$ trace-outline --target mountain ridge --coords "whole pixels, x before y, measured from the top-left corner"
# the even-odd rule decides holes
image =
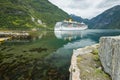
[[[105,29],[120,29],[120,5],[117,5],[105,11],[99,15],[95,17],[90,20],[90,25],[89,23],[90,28],[98,29],[102,29],[100,28]]]
[[[95,17],[91,19],[85,19],[79,16],[74,15],[70,15],[72,19],[79,22],[83,22],[88,25],[89,28],[92,29],[120,29],[120,5],[117,5],[107,10]]]

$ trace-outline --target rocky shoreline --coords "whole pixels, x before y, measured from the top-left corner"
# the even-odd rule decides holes
[[[120,78],[120,62],[119,64],[120,58],[119,60],[120,52],[120,36],[111,36],[107,37],[101,37],[100,39],[100,43],[98,44],[96,44],[82,48],[76,49],[78,50],[73,50],[73,56],[72,54],[71,64],[69,69],[70,73],[70,80],[119,80]]]
[[[111,80],[110,76],[103,71],[103,68],[100,61],[98,54],[98,50],[99,44],[94,44],[94,45],[83,47],[85,48],[80,48],[76,50],[73,50],[73,53],[71,61],[71,65],[69,69],[70,73],[70,80]]]
[[[81,80],[80,77],[80,70],[77,65],[77,57],[82,54],[84,54],[91,53],[95,47],[96,48],[97,48],[99,44],[95,44],[95,45],[84,47],[86,48],[80,48],[76,50],[73,50],[73,56],[72,54],[71,64],[69,69],[70,73],[70,80]]]

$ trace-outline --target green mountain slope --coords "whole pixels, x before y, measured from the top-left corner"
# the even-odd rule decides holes
[[[101,29],[120,29],[120,5],[116,5],[118,6],[115,6],[107,10],[101,14],[97,16],[89,21],[89,26],[90,28]]]
[[[24,29],[35,28],[35,27],[37,28],[46,27],[46,24],[48,28],[53,28],[54,24],[55,26],[56,21],[59,21],[65,19],[69,17],[69,15],[54,5],[52,4],[47,0],[0,0],[0,28],[15,29]]]

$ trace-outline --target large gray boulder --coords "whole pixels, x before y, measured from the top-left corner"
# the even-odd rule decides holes
[[[106,73],[108,73],[112,78],[112,80],[120,80],[120,36],[116,36],[114,37],[101,37],[100,40],[99,54],[102,65]]]

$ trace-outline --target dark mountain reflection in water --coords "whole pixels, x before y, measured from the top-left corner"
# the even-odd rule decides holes
[[[51,32],[53,31],[48,31],[38,32],[39,36],[32,39],[34,40],[30,41],[32,40],[23,43],[21,42],[20,44],[20,41],[16,42],[9,41],[1,45],[0,50],[0,80],[5,80],[6,78],[14,80],[20,79],[21,80],[31,80],[29,79],[36,80],[69,80],[69,71],[70,61],[73,49],[75,49],[86,46],[94,44],[99,42],[99,38],[102,36],[111,36],[120,35],[120,30],[85,30],[83,31],[57,31]]]

